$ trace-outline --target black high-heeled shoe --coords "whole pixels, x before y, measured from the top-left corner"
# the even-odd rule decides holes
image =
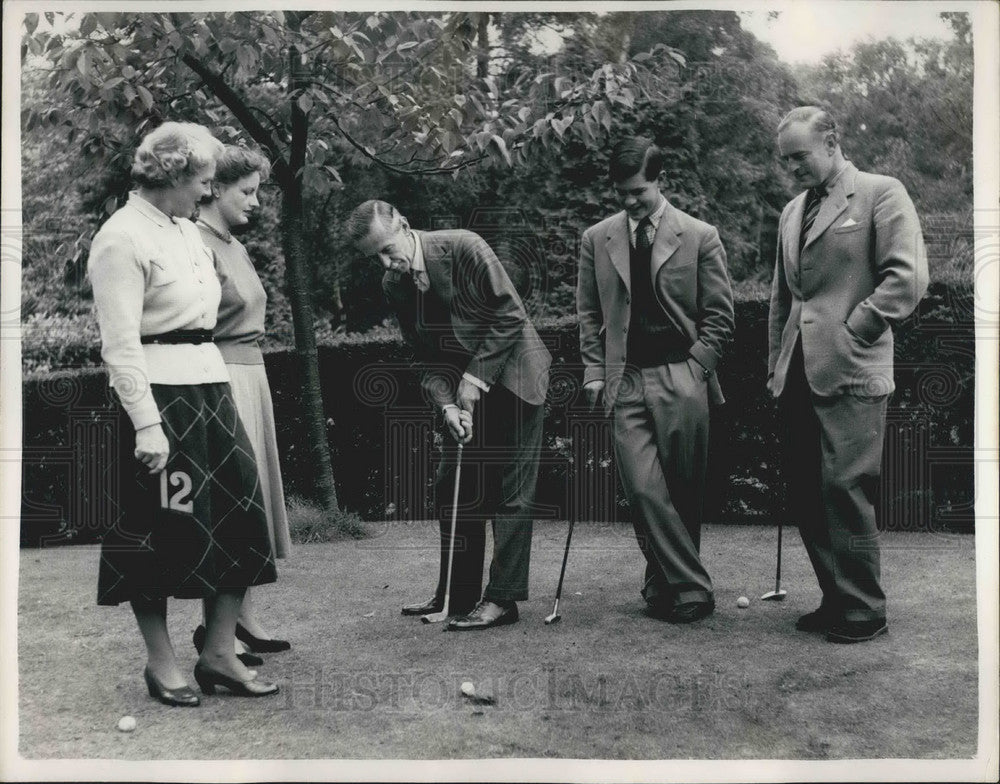
[[[242,681],[209,668],[199,663],[194,667],[194,676],[202,692],[207,695],[214,695],[217,686],[223,686],[236,696],[253,697],[269,696],[278,693],[279,689],[278,685],[270,682],[253,679],[246,681]]]
[[[206,640],[207,631],[205,625],[199,625],[194,632],[193,637],[193,643],[198,653],[201,654]],[[244,665],[250,667],[264,665],[264,659],[251,653],[240,653],[236,656]]]
[[[152,674],[147,665],[143,674],[150,696],[164,704],[173,707],[195,707],[200,705],[200,699],[188,685],[175,689],[166,689]]]
[[[289,642],[284,640],[259,638],[255,636],[239,623],[236,624],[235,636],[247,645],[251,651],[258,653],[263,653],[278,652],[288,650],[292,647]]]

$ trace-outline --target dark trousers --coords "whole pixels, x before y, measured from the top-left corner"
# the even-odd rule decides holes
[[[827,397],[813,395],[805,375],[801,341],[794,351],[785,387],[779,400],[784,473],[787,485],[787,507],[792,522],[797,524],[823,594],[822,606],[839,620],[864,621],[885,617],[885,595],[880,584],[880,558],[874,504],[879,482],[888,396],[865,397],[846,394]]]
[[[646,563],[642,595],[649,604],[669,608],[681,603],[712,600],[712,582],[700,559],[699,550],[707,460],[709,424],[707,383],[700,373],[696,376],[686,361],[645,368],[627,367],[613,411],[615,452],[620,476],[630,504],[635,533]]]
[[[529,405],[498,383],[480,401],[475,410],[473,440],[464,446],[449,610],[454,613],[468,612],[481,598],[495,602],[527,599],[534,498],[542,436],[544,407]],[[436,503],[440,522],[441,560],[436,596],[443,597],[446,583],[457,448],[451,433],[446,431],[442,459],[438,469],[435,487]],[[494,551],[486,590],[481,591],[486,537],[485,524],[490,518],[493,522]]]

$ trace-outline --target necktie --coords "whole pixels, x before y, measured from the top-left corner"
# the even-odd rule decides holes
[[[819,213],[822,201],[826,194],[825,188],[822,186],[809,189],[806,200],[799,242],[799,251],[803,248],[809,233]]]
[[[648,216],[640,220],[636,229],[636,249],[644,251],[650,249],[652,245],[652,240],[650,236],[650,230],[653,224]]]
[[[424,293],[428,291],[430,287],[430,282],[428,274],[422,270],[414,270],[412,274],[416,286],[419,292]]]

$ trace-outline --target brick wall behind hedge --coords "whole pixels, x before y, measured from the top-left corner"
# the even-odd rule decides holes
[[[916,314],[896,330],[896,390],[889,407],[883,482],[879,511],[880,524],[890,530],[971,531],[973,527],[973,397],[974,356],[972,296],[935,283]],[[428,501],[435,452],[434,417],[421,396],[417,376],[399,340],[363,341],[319,348],[324,401],[340,501],[369,520],[414,519],[432,517]],[[30,546],[68,541],[89,542],[98,538],[108,517],[106,491],[115,473],[96,458],[111,403],[104,371],[89,369],[33,377],[24,381],[24,458],[21,542]],[[707,520],[725,523],[776,523],[783,493],[776,455],[774,406],[765,390],[767,303],[737,302],[735,342],[718,371],[728,402],[713,412]],[[607,425],[580,406],[580,370],[576,326],[567,323],[539,330],[554,355],[537,500],[537,518],[628,521],[628,508],[617,490]],[[298,361],[291,350],[265,355],[276,412],[286,491],[307,496],[310,457],[300,410]]]

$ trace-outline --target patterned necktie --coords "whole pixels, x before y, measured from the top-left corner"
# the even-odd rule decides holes
[[[428,274],[422,270],[413,270],[413,276],[414,282],[419,292],[424,293],[428,291],[430,287],[430,282]]]
[[[799,241],[799,247],[800,253],[803,248],[810,231],[815,222],[821,207],[822,201],[826,194],[825,188],[822,185],[808,190]]]
[[[650,230],[653,224],[648,216],[640,220],[636,229],[636,249],[644,251],[650,249],[652,245],[652,240],[650,236]]]

